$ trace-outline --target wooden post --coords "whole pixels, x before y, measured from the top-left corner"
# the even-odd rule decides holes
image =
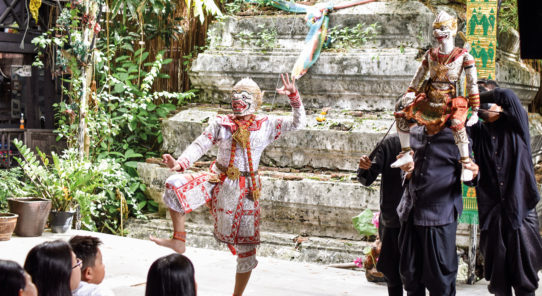
[[[468,258],[468,267],[467,284],[475,284],[476,280],[475,267],[476,269],[476,255],[478,247],[477,248],[477,244],[478,224],[470,224],[469,228],[470,230],[470,240]]]

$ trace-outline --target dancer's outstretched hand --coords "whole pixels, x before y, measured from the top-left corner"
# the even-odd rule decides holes
[[[289,74],[285,73],[287,74],[281,74],[281,78],[284,85],[280,88],[275,90],[280,94],[285,95],[289,95],[294,94],[298,91],[297,90],[295,86],[295,79],[293,76],[291,82],[290,79]]]
[[[183,159],[179,161],[175,160],[170,154],[164,154],[162,155],[163,163],[167,165],[166,166],[170,168],[171,171],[183,171],[187,169],[188,167],[188,162]]]

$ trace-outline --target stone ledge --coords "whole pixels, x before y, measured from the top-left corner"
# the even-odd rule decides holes
[[[392,110],[398,95],[405,91],[419,63],[415,60],[418,50],[408,50],[401,54],[398,49],[387,51],[375,51],[336,53],[327,52],[322,54],[319,60],[297,84],[305,104],[309,108],[333,107],[348,110],[357,109],[374,111],[379,110]],[[193,85],[202,90],[199,95],[204,102],[227,103],[231,89],[235,82],[248,76],[255,80],[262,90],[266,91],[263,102],[284,105],[288,104],[286,100],[275,94],[275,88],[279,86],[279,74],[289,72],[297,57],[297,52],[271,53],[260,53],[224,51],[214,53],[210,51],[199,55],[191,68],[190,79]]]
[[[299,262],[310,262],[324,264],[351,263],[356,258],[362,256],[363,249],[371,243],[365,241],[355,240],[344,240],[328,237],[317,237],[313,236],[305,237],[300,237],[300,234],[288,233],[280,233],[261,231],[261,244],[258,250],[258,256],[270,257]],[[129,237],[145,239],[151,234],[160,237],[170,237],[172,230],[172,225],[169,220],[159,219],[152,219],[147,221],[131,219],[127,224],[126,229],[129,233]],[[197,247],[220,250],[227,250],[225,244],[219,243],[213,236],[213,228],[212,224],[198,224],[186,222],[187,236],[187,245],[190,247]],[[300,244],[295,242],[303,240]],[[265,229],[264,225],[261,229]]]
[[[358,117],[351,116],[339,111],[330,111],[325,123],[319,124],[315,119],[317,115],[308,116],[308,128],[285,134],[269,146],[262,154],[261,165],[295,168],[309,167],[319,169],[347,171],[356,171],[360,155],[370,153],[386,132],[393,121],[391,113],[380,113]],[[192,108],[183,111],[163,122],[163,137],[164,141],[162,150],[178,157],[182,152],[195,138],[201,134],[208,123],[209,118],[213,118],[217,113],[216,109],[206,109]],[[351,127],[351,131],[342,131],[330,129],[333,124]],[[206,155],[211,158],[216,156],[217,151],[215,146]],[[391,133],[396,133],[393,127]]]
[[[266,227],[264,218],[261,235],[261,243],[258,250],[258,256],[271,257],[298,262],[309,262],[323,264],[332,264],[351,263],[358,257],[362,257],[364,248],[371,245],[371,242],[360,240],[359,236],[354,239],[348,240],[331,237],[321,237],[299,232],[284,233],[278,232],[271,232]],[[152,218],[148,220],[129,219],[125,228],[128,232],[128,237],[146,239],[151,235],[159,237],[169,237],[172,232],[172,222],[168,219]],[[187,220],[186,224],[187,238],[187,247],[194,247],[219,250],[227,250],[225,244],[219,242],[213,237],[213,223],[195,223]],[[468,248],[468,225],[459,224],[457,235],[457,246],[461,248]]]
[[[380,47],[395,48],[401,46],[418,47],[422,48],[429,44],[431,39],[431,24],[435,15],[420,1],[390,2],[375,2],[335,11],[330,14],[330,29],[336,26],[347,27],[353,27],[360,23],[368,25],[376,22],[381,26],[375,39],[363,47]],[[304,18],[304,14],[287,14],[281,15],[242,17],[227,17],[223,21],[214,23],[210,29],[211,48],[221,47],[226,48],[255,48],[249,43],[257,40],[263,29],[277,31],[277,48],[295,49],[301,46],[309,30]],[[241,38],[238,32],[245,32],[252,35],[252,37]]]
[[[262,194],[261,201],[263,225],[270,231],[276,232],[303,233],[314,236],[326,236],[338,238],[351,239],[358,236],[351,223],[351,218],[367,208],[377,212],[379,208],[379,198],[378,183],[370,187],[366,187],[354,182],[335,182],[306,179],[297,181],[286,180],[269,177],[261,176],[262,184]],[[155,164],[138,163],[138,173],[142,180],[147,186],[147,193],[154,200],[160,204],[160,213],[164,214],[166,210],[162,200],[165,180],[173,173],[169,169],[161,167]],[[203,208],[188,215],[190,221],[201,224],[211,223],[208,212]]]

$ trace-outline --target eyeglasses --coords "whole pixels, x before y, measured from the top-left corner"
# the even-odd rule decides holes
[[[81,259],[77,258],[76,257],[76,262],[78,263],[74,264],[76,265],[71,268],[74,269],[81,266],[83,262],[82,261]]]

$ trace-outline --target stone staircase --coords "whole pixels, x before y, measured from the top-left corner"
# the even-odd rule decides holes
[[[419,1],[383,1],[333,12],[330,18],[330,26],[353,26],[360,22],[367,24],[378,22],[380,27],[377,37],[362,47],[345,50],[329,50],[322,53],[319,60],[297,84],[307,110],[309,124],[304,129],[284,135],[266,149],[262,156],[260,169],[262,176],[262,244],[260,254],[301,261],[321,262],[326,264],[352,262],[369,243],[363,241],[351,224],[351,218],[367,208],[377,212],[379,205],[379,183],[366,188],[355,181],[355,171],[361,154],[369,154],[393,122],[392,110],[395,100],[406,88],[419,63],[418,58],[430,44],[431,25],[434,15],[431,9]],[[263,111],[272,115],[290,115],[287,99],[276,95],[274,89],[279,86],[279,73],[289,72],[297,57],[308,30],[302,16],[279,13],[271,16],[230,17],[210,27],[210,47],[195,60],[191,69],[191,80],[194,86],[201,89],[199,103],[187,106],[174,116],[163,122],[163,151],[178,157],[186,147],[202,132],[210,118],[227,112],[228,95],[234,83],[244,77],[251,76],[265,92]],[[501,85],[515,90],[526,104],[531,101],[538,88],[539,76],[518,61],[514,36],[506,36],[498,53],[498,78]],[[128,227],[131,236],[144,238],[152,233],[166,237],[172,232],[170,222],[163,218],[167,213],[161,201],[164,181],[172,173],[167,169],[151,163],[140,163],[137,170],[147,186],[149,195],[161,204],[159,216],[145,221],[131,221]],[[205,208],[187,215],[188,238],[192,246],[225,249],[212,238],[212,219]],[[263,33],[262,29],[276,31],[275,47],[268,49],[259,45],[258,40]],[[216,148],[211,150],[192,169],[196,171],[206,169],[216,154]],[[458,246],[468,246],[468,228],[462,225],[458,231]],[[330,107],[325,122],[318,122],[316,118],[323,107]],[[539,135],[542,128],[534,128],[533,137]]]

